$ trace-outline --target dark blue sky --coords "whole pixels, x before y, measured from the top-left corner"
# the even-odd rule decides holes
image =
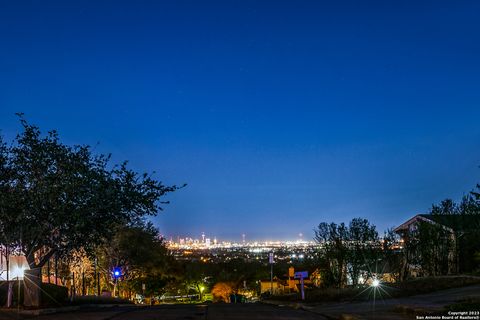
[[[203,231],[223,239],[239,239],[244,232],[248,239],[293,239],[302,231],[310,239],[314,226],[323,221],[345,221],[360,216],[368,218],[382,230],[400,223],[445,197],[459,198],[480,180],[480,2],[476,1],[207,1],[0,1],[0,129],[10,139],[20,128],[14,112],[25,112],[28,119],[45,129],[58,128],[65,142],[96,145],[97,152],[112,152],[116,161],[127,159],[138,170],[157,171],[157,177],[168,184],[188,183],[188,187],[169,197],[172,202],[155,221],[165,235],[198,235]]]

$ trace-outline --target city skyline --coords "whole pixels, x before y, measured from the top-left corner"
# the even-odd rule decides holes
[[[270,238],[266,237],[262,238],[250,238],[244,233],[240,234],[235,238],[226,238],[217,237],[216,235],[203,232],[193,234],[180,234],[176,235],[170,234],[162,234],[162,237],[167,241],[179,242],[188,240],[197,242],[201,243],[210,242],[213,244],[215,242],[222,243],[220,242],[241,243],[266,242],[275,242],[279,241],[283,242],[302,241],[313,241],[313,238],[309,239],[304,237],[303,233],[297,234],[289,237],[287,236],[283,238]]]
[[[377,1],[303,2],[234,1],[124,2],[53,1],[24,5],[16,2],[2,3],[0,26],[4,50],[0,51],[0,128],[8,143],[22,129],[14,112],[24,112],[27,120],[46,131],[56,128],[65,144],[89,144],[95,153],[112,153],[114,163],[129,160],[129,166],[138,171],[155,172],[154,177],[168,185],[188,185],[164,198],[170,202],[158,216],[151,219],[164,235],[192,235],[201,231],[226,239],[239,239],[244,232],[249,239],[289,239],[302,232],[307,240],[320,222],[347,222],[361,216],[377,226],[379,234],[446,198],[458,200],[476,186],[480,175],[479,120],[480,49],[478,13],[480,3],[465,1],[436,3],[409,1],[394,3]]]

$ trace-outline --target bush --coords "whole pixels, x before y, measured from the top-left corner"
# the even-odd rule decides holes
[[[4,306],[7,304],[8,286],[8,282],[6,281],[1,281],[0,284],[0,306]],[[16,306],[18,305],[18,299],[19,295],[18,288],[19,281],[10,281],[13,282],[13,305]],[[21,305],[23,302],[23,281],[20,281],[20,299]]]
[[[41,302],[42,306],[59,306],[63,305],[67,302],[68,296],[68,290],[66,287],[54,285],[55,284],[42,283],[41,288]],[[23,280],[21,281],[13,281],[13,306],[18,306],[20,300],[20,305],[24,304],[23,303],[24,297],[24,284]],[[5,306],[7,302],[8,288],[8,284],[5,280],[0,283],[0,306]],[[20,283],[20,293],[19,295],[18,286]]]
[[[41,302],[42,306],[61,306],[68,302],[68,290],[66,287],[60,286],[54,284],[42,283],[41,288]]]
[[[77,296],[72,303],[74,305],[78,305],[99,304],[133,304],[133,302],[127,299],[118,298],[101,296]]]

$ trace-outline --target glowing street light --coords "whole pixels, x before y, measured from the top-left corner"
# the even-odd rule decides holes
[[[114,285],[114,289],[113,296],[116,297],[116,295],[118,279],[122,276],[121,269],[120,267],[115,267],[113,270]]]
[[[114,268],[113,273],[113,277],[116,279],[120,277],[121,275],[121,269],[119,267],[115,267],[117,268]]]

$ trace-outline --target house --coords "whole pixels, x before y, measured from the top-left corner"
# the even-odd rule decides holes
[[[412,261],[418,261],[419,252],[408,247],[416,233],[421,223],[427,223],[441,228],[450,238],[451,244],[446,251],[449,251],[445,257],[448,263],[446,274],[456,273],[459,269],[459,253],[458,255],[459,239],[466,234],[472,232],[479,232],[480,228],[480,215],[454,214],[447,215],[427,214],[418,214],[394,229],[395,232],[400,235],[403,246],[402,248],[405,252],[404,267],[404,273],[409,276],[431,275],[417,263],[412,263]]]
[[[270,279],[260,280],[260,293],[270,293],[273,287],[273,294],[286,294],[300,291],[300,279],[294,279],[295,270],[293,266],[288,269],[288,276],[280,278],[275,276],[272,282]],[[304,283],[305,287],[313,286],[317,286],[321,283],[320,274],[317,270],[309,274],[309,278],[304,279]]]

